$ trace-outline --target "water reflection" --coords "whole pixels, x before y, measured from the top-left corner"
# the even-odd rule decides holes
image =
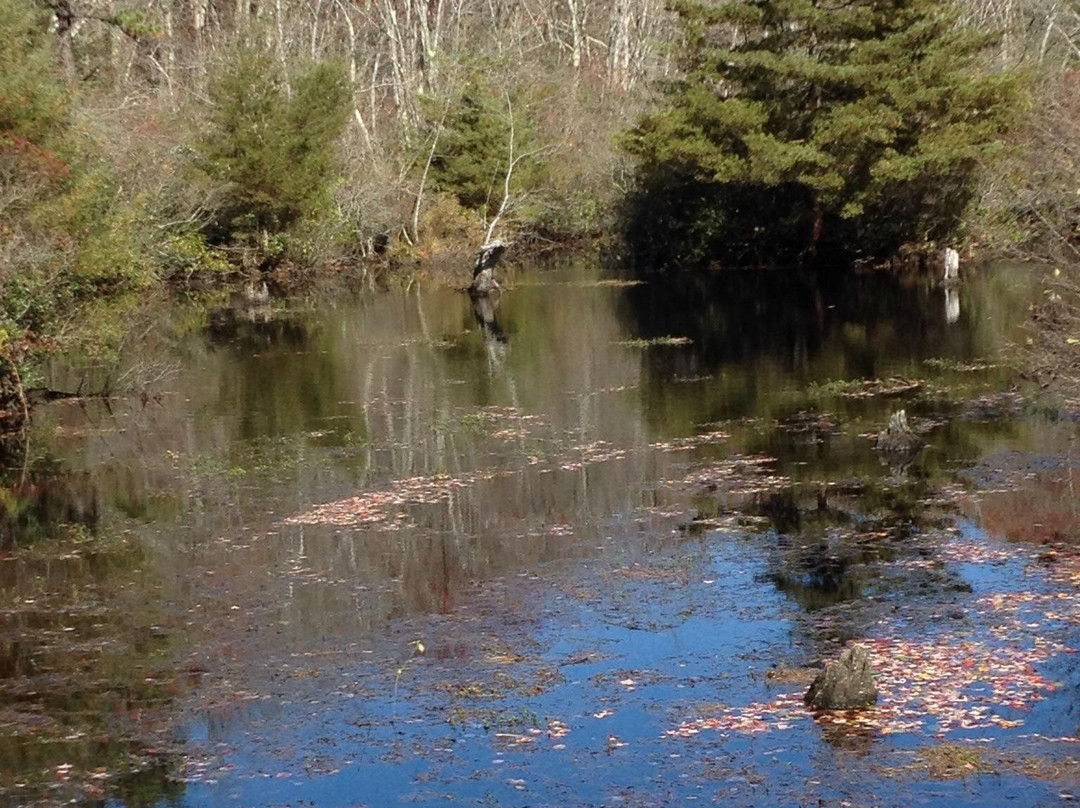
[[[470,295],[473,314],[477,325],[483,335],[484,345],[487,352],[489,371],[493,371],[505,364],[508,348],[508,338],[496,318],[496,311],[503,298],[500,293],[494,300],[491,295]]]
[[[949,285],[944,287],[945,303],[945,319],[947,324],[952,324],[957,322],[960,317],[960,301],[959,288],[955,285]]]
[[[7,552],[19,547],[26,547],[54,535],[62,526],[73,525],[91,532],[96,531],[99,520],[99,491],[95,480],[85,471],[71,472],[58,457],[34,457],[30,438],[25,434],[14,434],[0,441],[0,552]]]
[[[256,590],[273,599],[294,637],[367,629],[396,614],[447,609],[447,581],[480,579],[561,555],[611,514],[629,513],[680,458],[648,450],[652,442],[691,435],[705,423],[745,419],[725,451],[765,452],[802,478],[881,474],[870,443],[848,425],[855,420],[879,430],[891,405],[872,398],[806,399],[807,386],[860,377],[941,375],[921,360],[942,356],[964,361],[994,354],[1026,293],[1007,276],[989,274],[973,286],[967,316],[953,329],[929,301],[936,288],[930,280],[769,272],[674,276],[643,286],[589,285],[597,276],[576,270],[546,275],[503,296],[473,298],[440,289],[400,295],[314,298],[251,317],[248,304],[211,313],[202,332],[190,332],[178,349],[187,362],[160,405],[141,409],[120,401],[115,412],[58,405],[40,417],[43,440],[67,457],[93,505],[113,529],[141,519],[197,551],[197,563],[214,567],[226,561],[293,571],[289,583]],[[370,527],[282,523],[283,517],[366,489],[401,498],[400,481],[442,476],[453,482],[429,499],[402,500],[401,513]],[[954,428],[920,473],[979,451],[979,427]],[[624,347],[668,335],[690,337],[690,346]],[[978,380],[991,383],[1002,371],[990,370]]]
[[[153,596],[199,632],[181,657],[198,671],[228,667],[231,687],[258,693],[272,670],[352,643],[373,643],[389,622],[421,615],[458,615],[477,583],[496,582],[552,565],[646,551],[667,534],[666,513],[692,511],[702,524],[753,524],[766,581],[807,612],[862,598],[873,585],[863,574],[872,532],[900,535],[918,522],[928,485],[1019,428],[1012,422],[934,421],[934,449],[916,459],[902,481],[880,466],[867,435],[879,431],[897,402],[834,385],[839,381],[895,377],[924,380],[902,395],[926,416],[950,412],[946,386],[994,387],[1007,377],[1003,368],[963,375],[949,366],[995,355],[1024,310],[1030,289],[1008,273],[988,273],[967,287],[965,311],[942,310],[932,279],[759,272],[667,277],[642,286],[621,286],[585,266],[555,273],[531,268],[518,287],[492,300],[441,290],[364,295],[320,294],[286,303],[255,300],[169,322],[147,352],[180,368],[147,407],[136,396],[112,402],[58,403],[39,411],[33,439],[41,457],[57,458],[58,468],[6,489],[23,516],[3,523],[7,545],[59,535],[61,523],[82,524],[92,535],[129,537],[140,553],[105,570],[111,586]],[[20,624],[6,624],[8,650],[0,663],[15,678],[33,675],[34,654]],[[155,635],[145,611],[141,623],[101,620],[101,633]],[[112,681],[140,703],[160,697],[138,691],[139,665]],[[80,571],[71,590],[96,592],[102,581]],[[60,679],[81,670],[54,659],[51,668]],[[692,480],[702,465],[713,475],[705,486]]]

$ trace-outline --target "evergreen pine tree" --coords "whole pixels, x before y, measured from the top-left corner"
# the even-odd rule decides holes
[[[513,131],[515,156],[535,146],[535,129],[525,113],[523,102],[512,104],[513,126],[505,99],[481,77],[473,76],[449,112],[432,163],[432,176],[436,190],[454,194],[462,206],[490,215],[500,205],[510,156],[510,138]],[[515,166],[511,185],[514,190],[530,187],[538,180],[539,168],[532,160]]]
[[[670,237],[674,241],[660,249],[714,258],[721,240],[730,260],[739,252],[813,252],[825,244],[851,254],[886,255],[904,244],[928,242],[954,233],[971,193],[976,169],[1000,147],[998,139],[1016,112],[1018,92],[1015,76],[981,70],[981,54],[990,40],[959,25],[954,4],[941,0],[679,0],[673,5],[683,29],[682,76],[665,87],[665,109],[643,117],[624,139],[624,146],[641,160],[639,204],[653,220],[667,216],[669,233],[638,234],[637,240]]]
[[[347,122],[351,92],[344,69],[334,64],[314,64],[295,78],[291,94],[286,91],[286,78],[278,62],[261,48],[243,48],[229,67],[210,84],[210,128],[201,145],[201,171],[217,188],[220,201],[209,235],[213,242],[239,241],[255,235],[283,233],[300,221],[317,216],[329,204],[332,185],[337,175],[337,144]]]

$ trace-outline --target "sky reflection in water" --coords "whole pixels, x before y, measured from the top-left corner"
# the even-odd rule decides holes
[[[1060,654],[1044,652],[1022,710],[986,707],[965,679],[963,658],[952,673],[971,706],[943,705],[919,725],[889,735],[891,716],[865,728],[812,720],[793,698],[806,686],[769,673],[826,659],[853,637],[898,654],[959,641],[1017,647],[1019,672],[1038,649],[1009,629],[1021,618],[978,599],[1010,590],[1062,592],[1070,558],[1048,576],[1035,552],[995,543],[1016,531],[999,499],[1028,496],[1060,533],[1072,531],[1070,426],[1035,417],[1002,392],[1011,379],[998,360],[1037,288],[1027,271],[999,267],[961,286],[961,308],[930,280],[858,276],[841,281],[783,273],[718,274],[630,285],[606,282],[589,266],[519,271],[515,288],[489,308],[449,291],[319,296],[266,307],[236,306],[209,312],[197,329],[184,311],[157,330],[138,358],[177,365],[158,401],[50,405],[37,419],[34,455],[53,458],[41,481],[91,492],[94,534],[127,534],[140,559],[109,578],[126,594],[106,597],[107,611],[147,601],[169,638],[166,664],[185,683],[153,708],[183,745],[173,796],[183,805],[317,804],[657,805],[698,799],[726,804],[985,805],[1056,796],[1066,786],[998,762],[1000,775],[926,781],[920,750],[941,733],[999,753],[1032,744],[1052,759],[1060,748],[1030,735],[1072,736],[1077,720]],[[900,406],[931,444],[906,470],[883,466],[868,440]],[[988,484],[966,468],[1006,448],[1060,459],[1049,471],[1015,470],[1028,486]],[[895,397],[843,382],[859,378],[919,382]],[[1076,616],[1062,603],[1050,641],[1069,644]],[[19,530],[48,537],[54,518],[46,507]],[[45,647],[10,623],[4,628],[40,660]],[[79,766],[111,765],[85,748]],[[28,773],[64,764],[44,754]],[[76,371],[56,369],[56,385],[74,382]],[[133,677],[152,664],[137,655]],[[54,658],[48,670],[75,675]]]

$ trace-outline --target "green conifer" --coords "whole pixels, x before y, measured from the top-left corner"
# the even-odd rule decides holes
[[[448,112],[432,163],[433,184],[437,190],[455,195],[462,206],[490,215],[499,207],[511,153],[510,140],[513,134],[513,154],[518,155],[535,147],[536,131],[526,112],[524,100],[518,99],[508,107],[506,99],[491,83],[478,74],[470,77],[465,87]],[[516,166],[512,178],[512,191],[530,187],[538,181],[539,167],[531,160]],[[433,105],[431,118],[438,114]]]
[[[314,64],[297,76],[289,93],[283,69],[264,49],[252,46],[241,49],[233,61],[210,85],[210,128],[201,145],[201,171],[217,189],[220,203],[208,236],[215,242],[243,241],[251,237],[285,232],[299,222],[316,216],[329,205],[332,187],[337,175],[337,142],[344,131],[350,108],[351,92],[344,69],[335,64]]]
[[[624,146],[641,160],[641,205],[671,215],[676,241],[694,241],[700,257],[711,257],[721,239],[731,250],[789,249],[807,254],[825,243],[851,254],[885,255],[905,244],[943,239],[955,231],[972,191],[976,170],[1001,148],[998,139],[1016,114],[1019,85],[1014,75],[984,71],[981,58],[989,37],[962,28],[953,3],[939,0],[678,0],[674,6],[684,33],[680,78],[665,86],[666,106],[644,117],[624,138]]]

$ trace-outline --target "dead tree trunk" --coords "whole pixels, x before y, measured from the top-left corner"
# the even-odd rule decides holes
[[[501,289],[494,277],[494,269],[500,260],[508,245],[500,240],[483,245],[475,262],[472,282],[468,288],[470,296],[485,296],[497,289]]]
[[[75,12],[68,0],[57,0],[49,4],[56,18],[56,28],[57,48],[60,68],[63,79],[69,83],[74,83],[77,78],[76,65],[74,56],[73,41],[74,30],[77,17]]]

